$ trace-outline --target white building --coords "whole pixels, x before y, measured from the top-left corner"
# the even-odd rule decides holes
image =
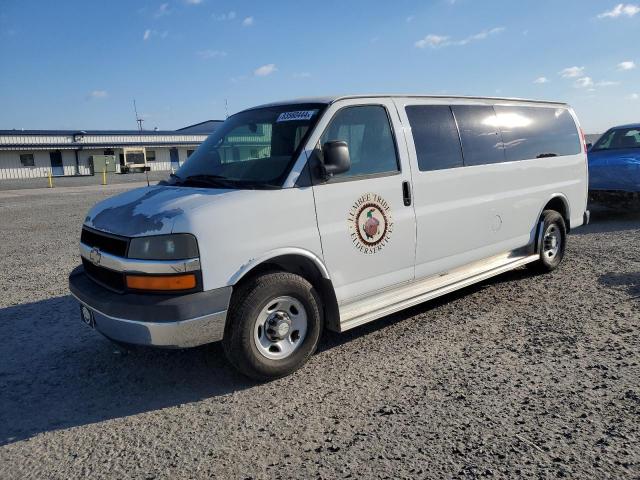
[[[113,156],[116,173],[123,173],[125,164],[130,161],[129,156],[137,158],[136,163],[145,162],[153,171],[177,169],[197,146],[223,122],[211,120],[172,131],[63,131],[31,130],[0,130],[0,180],[54,176],[68,176],[91,175],[98,173],[94,167],[94,156]]]

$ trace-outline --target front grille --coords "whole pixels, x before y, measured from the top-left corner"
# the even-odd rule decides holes
[[[95,265],[86,259],[82,257],[82,263],[86,274],[95,282],[105,287],[120,293],[125,292],[125,281],[124,274]]]
[[[83,226],[81,237],[81,242],[90,247],[95,247],[99,249],[103,252],[122,257],[126,257],[128,245],[128,239],[114,235],[96,231]]]

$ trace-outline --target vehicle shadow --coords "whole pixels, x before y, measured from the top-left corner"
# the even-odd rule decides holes
[[[343,333],[338,333],[326,331],[323,340],[318,348],[320,352],[332,349],[358,338],[377,332],[413,317],[427,313],[444,305],[485,289],[493,285],[498,285],[502,283],[516,282],[526,278],[530,278],[539,275],[524,267],[522,267],[501,274],[486,280],[422,303],[396,313],[386,316]]]
[[[571,235],[586,235],[596,233],[606,233],[640,229],[640,209],[628,209],[607,207],[599,204],[589,205],[591,213],[591,219],[589,225],[582,226],[576,229],[571,231]]]
[[[625,288],[630,296],[636,298],[640,298],[640,272],[630,273],[619,273],[611,272],[601,275],[598,279],[598,281],[601,285],[609,287],[621,287]]]
[[[142,348],[129,353],[124,352],[103,337],[80,322],[78,304],[70,295],[0,309],[0,426],[0,445],[23,440],[39,433],[97,422],[229,394],[256,385],[226,365],[221,347],[217,344],[186,350],[165,350]]]

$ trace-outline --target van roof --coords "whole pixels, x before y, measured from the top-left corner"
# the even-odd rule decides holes
[[[265,107],[273,106],[316,103],[325,104],[330,104],[339,100],[363,98],[424,98],[441,99],[464,100],[484,100],[504,102],[527,103],[550,105],[567,106],[567,104],[563,102],[536,100],[517,98],[495,97],[467,96],[435,95],[415,94],[372,94],[366,95],[363,94],[359,95],[343,95],[316,97],[306,97],[289,100],[273,102],[257,106],[247,109],[248,110]]]

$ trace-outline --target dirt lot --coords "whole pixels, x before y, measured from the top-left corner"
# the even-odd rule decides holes
[[[217,345],[185,351],[145,350],[125,355],[80,322],[77,305],[67,293],[66,275],[77,263],[77,243],[81,221],[90,204],[129,186],[120,184],[103,191],[85,187],[0,193],[0,462],[3,478],[67,478],[71,477],[192,478],[476,478],[640,478],[640,215],[596,211],[591,225],[572,234],[565,264],[553,274],[536,277],[522,269],[342,335],[328,334],[309,364],[291,377],[264,384],[253,383],[229,370]]]

